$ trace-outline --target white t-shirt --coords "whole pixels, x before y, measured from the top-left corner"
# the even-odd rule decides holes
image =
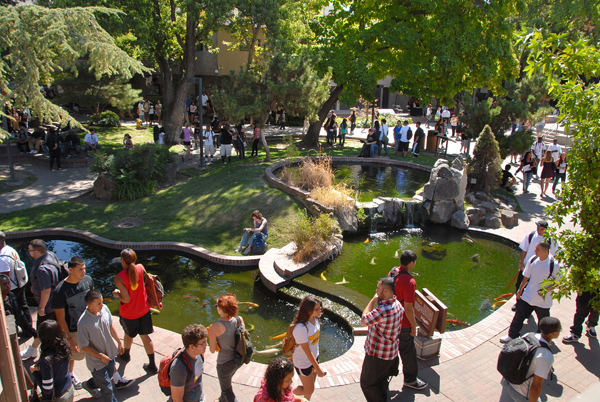
[[[442,116],[444,118],[450,118],[450,111],[447,109],[443,111]]]
[[[205,131],[204,134],[205,139],[204,142],[205,145],[211,145],[213,144],[213,140],[214,134],[212,130],[210,131]]]
[[[202,96],[202,106],[206,106],[208,100],[208,96],[205,94],[203,95]]]
[[[315,320],[315,326],[308,322],[306,326],[303,324],[296,324],[293,331],[293,335],[296,343],[296,347],[293,354],[293,361],[296,368],[305,369],[313,365],[308,358],[300,345],[308,342],[310,350],[316,359],[319,355],[319,346],[318,348],[320,333],[320,324],[318,320]]]
[[[558,262],[553,257],[549,255],[550,256],[543,261],[536,257],[532,257],[527,263],[523,272],[523,276],[530,279],[523,292],[521,299],[531,305],[543,308],[551,308],[552,304],[552,291],[548,292],[544,298],[541,297],[538,292],[542,287],[541,282],[549,278],[550,277],[556,279],[560,267]],[[554,266],[552,272],[550,274],[551,260],[554,260]]]
[[[535,256],[535,248],[539,242],[545,241],[544,237],[539,235],[536,229],[530,243],[529,241],[529,237],[531,233],[527,234],[520,245],[520,249],[527,252],[526,257],[525,255],[524,263],[527,263],[531,258],[531,257]],[[550,244],[550,254],[555,255],[558,248],[558,243],[553,239]]]
[[[542,378],[546,379],[554,362],[554,357],[551,351],[542,346],[541,346],[536,349],[534,357],[528,370],[527,375],[532,377],[522,384],[510,384],[517,392],[526,397],[528,396],[530,387],[534,377],[531,375],[536,375]],[[536,334],[535,337],[542,343],[549,344],[541,336],[541,334]],[[527,336],[526,333],[523,337]]]
[[[563,174],[564,173],[566,172],[567,164],[563,162],[558,165],[559,173]]]
[[[545,143],[543,141],[541,142],[535,141],[531,148],[538,159],[543,159],[544,155],[545,152],[547,148]]]
[[[408,125],[403,125],[401,129],[400,130],[401,137],[400,141],[403,142],[409,142],[407,135],[410,128]]]
[[[386,137],[388,136],[389,128],[386,124],[382,124],[380,128],[381,128],[381,133],[380,140],[383,140],[385,136]]]
[[[557,144],[552,144],[548,146],[548,150],[552,151],[552,155],[555,163],[557,161],[561,153],[561,147]]]
[[[84,142],[90,144],[91,147],[97,143],[98,143],[98,137],[94,132],[93,136],[91,133],[87,133],[84,138]]]
[[[10,246],[6,245],[0,250],[0,273],[8,275],[11,281],[11,290],[17,289],[16,281],[17,283],[14,273],[14,268],[16,264],[20,259],[18,254],[15,249]]]

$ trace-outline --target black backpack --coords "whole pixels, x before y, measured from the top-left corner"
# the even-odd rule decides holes
[[[55,258],[58,262],[54,262],[49,260],[43,260],[39,266],[46,266],[50,265],[56,268],[56,272],[53,272],[51,286],[53,290],[58,284],[60,282],[64,279],[69,276],[68,263],[59,259],[53,252],[49,251],[47,253]]]
[[[400,269],[398,273],[394,276],[390,275],[388,276],[393,277],[394,281],[394,289],[395,291],[395,287],[397,279],[400,274],[407,274],[412,277],[412,275],[407,271]],[[398,301],[402,303],[405,300]]]
[[[531,242],[536,232],[534,231],[529,234],[528,239],[529,244],[531,245]],[[552,247],[552,240],[550,237],[548,240],[548,244]]]
[[[409,128],[408,132],[407,133],[407,139],[410,140],[412,139],[413,133],[411,129]]]
[[[242,326],[239,317],[235,317],[236,322],[236,326],[234,338],[235,349],[235,353],[234,359],[235,363],[238,368],[242,366],[242,364],[247,364],[251,361],[254,350],[253,345],[251,341],[250,334],[246,330],[244,326]]]
[[[527,373],[533,359],[536,351],[540,346],[550,350],[550,347],[545,342],[541,342],[535,337],[535,333],[528,333],[527,335],[513,339],[504,345],[498,358],[497,369],[500,373],[509,383],[517,385],[521,384],[528,380],[531,376],[527,377]]]
[[[555,262],[554,258],[551,256],[547,257],[550,258],[550,265],[549,274],[547,278],[548,279],[550,279],[552,275],[554,270]],[[533,264],[538,258],[537,256],[533,256],[530,260],[529,264]]]

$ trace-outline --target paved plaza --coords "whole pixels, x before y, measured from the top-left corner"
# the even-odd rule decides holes
[[[423,392],[416,392],[402,388],[402,375],[391,380],[389,401],[498,401],[501,392],[500,375],[496,370],[497,357],[501,347],[498,339],[506,334],[512,315],[509,302],[487,319],[471,328],[447,334],[442,344],[441,358],[420,362],[420,377],[429,382],[430,387]],[[600,400],[598,385],[600,374],[600,347],[597,340],[583,336],[580,343],[567,345],[557,341],[552,347],[555,357],[555,378],[545,381],[542,392],[542,401],[568,401],[588,389],[593,395],[578,400]],[[9,210],[16,210],[72,198],[90,190],[94,176],[85,169],[71,169],[53,173],[34,164],[20,167],[38,175],[38,181],[31,186],[0,196],[0,203]],[[355,337],[355,346],[344,357],[324,364],[329,376],[319,380],[317,389],[313,395],[312,401],[363,401],[364,397],[358,383],[358,374],[363,356],[361,349],[365,337]],[[160,390],[156,376],[148,376],[141,366],[148,360],[138,337],[131,350],[132,360],[126,364],[120,364],[119,371],[127,378],[136,380],[130,388],[115,392],[118,401],[167,401]],[[524,212],[519,214],[520,225],[512,229],[483,229],[488,232],[500,234],[518,242],[534,229],[537,219],[545,216],[544,209],[553,198],[540,199],[539,180],[530,184],[530,194],[518,194],[517,198]],[[264,366],[255,364],[243,367],[234,378],[234,391],[240,402],[252,401],[257,389],[257,381]],[[157,327],[153,338],[158,360],[182,344],[180,335]],[[215,357],[207,351],[206,360],[206,371],[203,379],[206,401],[213,401],[221,394],[214,366]],[[568,335],[575,309],[574,297],[555,303],[550,314],[559,318],[563,326],[561,337]],[[81,380],[90,378],[84,362],[76,362],[75,371]],[[86,391],[77,391],[75,401],[92,400]],[[450,143],[449,154],[458,154],[460,143]],[[180,163],[180,169],[198,164],[197,156],[190,162]],[[531,318],[524,328],[535,331],[535,322]],[[367,135],[361,131],[354,136]],[[514,271],[518,267],[506,267]]]

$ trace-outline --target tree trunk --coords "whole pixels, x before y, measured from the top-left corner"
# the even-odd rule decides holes
[[[265,162],[270,162],[270,152],[264,133],[262,129],[259,129],[260,133],[260,138],[266,153]],[[265,126],[270,116],[270,111],[269,111],[266,116],[264,123]]]
[[[339,85],[332,90],[329,97],[323,104],[320,108],[318,114],[318,121],[311,123],[308,130],[307,134],[301,142],[301,145],[307,147],[317,147],[319,140],[319,136],[322,125],[326,118],[328,113],[338,100],[339,96],[343,90],[343,84]]]
[[[254,56],[256,43],[259,30],[259,27],[253,27],[253,33],[250,46],[249,49],[247,65],[248,70],[252,64],[253,58]]]

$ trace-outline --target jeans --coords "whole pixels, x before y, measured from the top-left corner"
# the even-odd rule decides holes
[[[258,155],[258,149],[259,139],[255,139],[253,142],[252,147],[251,156]]]
[[[414,337],[410,335],[411,328],[402,328],[400,333],[399,342],[399,351],[402,363],[402,369],[404,377],[404,382],[407,383],[413,382],[417,379],[418,371],[418,367],[416,349],[414,342]]]
[[[370,147],[370,157],[372,158],[374,157],[376,152],[379,154],[380,154],[380,147],[376,144],[372,144]]]
[[[390,367],[392,366],[393,360],[384,360],[373,356],[365,355],[360,376],[360,386],[365,397],[368,402],[383,402],[387,401],[387,397],[389,386],[388,379]]]
[[[263,233],[259,232],[252,232],[244,231],[244,234],[242,239],[240,243],[240,246],[244,247],[248,245],[249,244],[253,244],[254,242],[255,237],[261,235],[265,238],[265,243],[268,236],[269,235],[264,235]]]
[[[527,172],[523,172],[524,174],[524,181],[525,179],[524,187],[525,191],[528,191],[528,188],[533,175],[533,172],[531,171]]]
[[[517,307],[516,311],[510,326],[508,335],[513,339],[519,337],[524,321],[535,311],[536,315],[538,319],[538,326],[542,318],[550,316],[550,309],[541,307],[533,306],[521,299],[517,301]],[[538,331],[539,333],[539,326]]]
[[[61,156],[60,148],[58,148],[54,150],[50,150],[49,154],[50,162],[50,169],[52,169],[54,164],[54,160],[56,159],[58,169],[60,169],[60,154]]]
[[[588,323],[589,327],[594,327],[598,325],[599,315],[598,311],[594,310],[590,305],[591,300],[595,295],[588,291],[578,295],[576,299],[576,312],[574,316],[573,325],[570,329],[571,332],[579,337],[583,336],[582,335],[582,326],[586,318],[589,314]]]
[[[16,142],[17,147],[21,153],[28,152],[30,152],[29,144],[28,142],[22,143]]]
[[[513,388],[508,381],[503,378],[501,381],[502,389],[501,397],[499,402],[527,402],[528,398],[522,395]],[[540,398],[537,400],[541,402]]]
[[[238,400],[233,392],[232,383],[232,378],[237,370],[238,369],[235,364],[235,360],[233,360],[223,363],[217,363],[217,372],[220,386],[221,390],[221,394],[218,400],[221,402],[238,402]]]
[[[94,370],[92,373],[93,384],[100,388],[103,402],[118,402],[114,395],[113,388],[113,384],[111,379],[114,374],[115,370],[115,360],[113,357],[104,368],[98,370]]]
[[[552,189],[553,193],[555,192],[559,179],[564,183],[566,182],[566,172],[564,173],[556,173]]]
[[[382,143],[382,144],[384,148],[385,152],[385,156],[388,156],[389,155],[388,151],[388,147],[387,143],[383,142]]]
[[[244,159],[245,157],[245,146],[243,141],[238,141],[238,155],[239,159]]]

